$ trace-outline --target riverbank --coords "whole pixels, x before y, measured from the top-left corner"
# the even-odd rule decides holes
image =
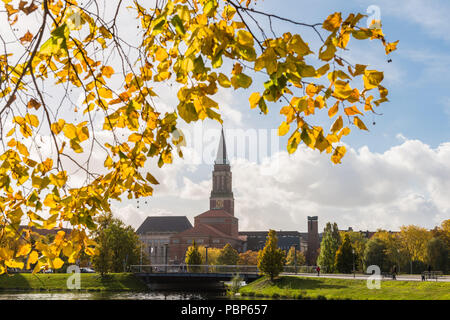
[[[9,275],[5,274],[0,275],[0,291],[69,291],[67,285],[67,281],[71,274],[60,273],[50,274],[42,274],[18,273]],[[131,273],[122,273],[108,274],[103,277],[95,273],[80,273],[80,291],[143,291],[148,289],[146,285],[138,279]]]
[[[360,300],[450,300],[450,283],[446,282],[436,282],[394,281],[390,280],[382,281],[380,289],[367,289],[367,280],[352,279],[312,278],[293,276],[282,276],[272,282],[266,277],[257,280],[239,289],[241,297],[246,298],[278,298],[301,299],[319,299]]]

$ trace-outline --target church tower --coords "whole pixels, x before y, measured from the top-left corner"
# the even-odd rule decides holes
[[[232,189],[232,175],[229,162],[227,156],[225,140],[223,128],[222,128],[218,151],[214,166],[214,169],[212,175],[212,190],[210,198],[210,210],[219,209],[224,210],[234,216],[234,199]]]

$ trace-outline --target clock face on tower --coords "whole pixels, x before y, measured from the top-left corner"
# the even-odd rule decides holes
[[[224,201],[222,200],[216,200],[216,208],[223,208],[224,206]]]

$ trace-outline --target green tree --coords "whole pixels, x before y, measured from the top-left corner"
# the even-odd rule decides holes
[[[4,147],[0,155],[1,225],[8,224],[1,236],[16,240],[20,238],[16,231],[22,218],[28,218],[29,225],[49,229],[61,223],[69,223],[80,232],[73,232],[60,244],[39,242],[33,254],[25,243],[20,257],[7,250],[0,257],[0,274],[10,266],[24,263],[29,255],[39,256],[38,266],[60,266],[60,258],[50,253],[59,250],[74,260],[81,251],[93,254],[92,243],[88,241],[88,232],[97,229],[93,218],[112,209],[109,200],[132,199],[151,196],[158,182],[148,168],[148,164],[156,162],[159,167],[172,163],[175,156],[183,157],[180,147],[186,143],[179,129],[185,123],[192,123],[208,118],[222,123],[218,100],[222,90],[247,90],[252,84],[256,92],[247,92],[249,107],[267,115],[271,107],[279,109],[284,118],[277,129],[280,136],[288,135],[286,149],[291,154],[302,143],[319,152],[326,151],[334,164],[340,163],[347,150],[342,142],[354,129],[368,130],[361,118],[388,100],[388,90],[383,85],[384,74],[362,61],[350,61],[342,57],[356,40],[374,40],[380,43],[388,54],[396,49],[397,42],[389,43],[379,25],[365,26],[364,14],[334,12],[312,24],[287,19],[272,12],[263,12],[255,0],[181,0],[153,1],[153,5],[141,0],[131,1],[125,11],[124,1],[64,1],[44,0],[31,2],[3,0],[1,10],[6,16],[0,36],[0,139]],[[163,88],[177,88],[175,109],[164,111],[160,106],[168,103]],[[272,22],[278,21],[289,24],[284,30],[274,30]],[[73,182],[68,178],[78,170],[84,175]],[[300,24],[310,32],[291,32]],[[15,27],[30,21],[30,31]],[[322,126],[323,114],[331,120]]]
[[[93,262],[95,269],[102,274],[109,272],[124,272],[128,270],[128,266],[135,264],[139,264],[140,258],[141,243],[138,236],[131,226],[126,226],[120,219],[114,218],[113,218],[111,213],[101,216],[98,222],[99,227],[95,233],[96,235],[95,240],[98,245],[97,253],[94,257]]]
[[[353,250],[351,243],[350,238],[348,234],[345,234],[344,239],[341,245],[338,249],[336,253],[335,262],[335,267],[337,272],[344,273],[351,273],[353,269],[353,263],[354,259]]]
[[[439,237],[435,237],[428,241],[427,246],[427,263],[432,266],[433,270],[441,271],[445,274],[447,272],[449,264],[449,249],[445,242],[446,241]]]
[[[341,239],[338,229],[337,224],[328,222],[324,230],[322,240],[320,247],[320,251],[317,263],[325,272],[331,273],[335,271],[335,259],[336,253],[340,245]]]
[[[305,255],[301,251],[297,250],[296,251],[294,246],[292,246],[288,252],[287,254],[286,261],[286,265],[290,266],[294,266],[296,261],[297,266],[300,266],[305,265],[306,259]]]
[[[373,236],[372,238],[377,238],[384,242],[386,247],[385,252],[388,262],[386,263],[391,269],[394,265],[397,266],[397,271],[400,272],[400,270],[407,270],[409,262],[409,255],[408,253],[402,244],[401,235],[397,233],[394,233],[383,230],[378,230]]]
[[[400,233],[400,239],[402,246],[403,250],[407,253],[411,261],[419,261],[425,264],[426,258],[426,249],[427,243],[432,237],[432,233],[426,229],[418,226],[410,225],[408,226],[402,226]]]
[[[221,251],[217,259],[217,264],[220,265],[237,265],[237,263],[239,259],[239,254],[228,242]]]
[[[364,261],[365,269],[371,265],[377,265],[381,271],[389,271],[389,263],[388,258],[386,254],[386,243],[378,238],[371,238],[367,243],[364,254]]]
[[[355,269],[361,271],[363,271],[364,263],[364,252],[366,244],[368,240],[362,233],[350,231],[345,233],[349,235],[349,236],[352,247],[355,251]]]
[[[264,274],[269,276],[271,281],[276,277],[283,271],[283,267],[285,263],[285,252],[278,248],[278,241],[277,236],[275,230],[269,230],[268,238],[267,238],[265,246],[258,254],[258,269]]]
[[[194,240],[192,244],[188,249],[186,253],[185,262],[188,267],[188,271],[191,272],[198,272],[202,269],[198,266],[203,264],[203,261],[201,253],[200,253],[197,245]]]

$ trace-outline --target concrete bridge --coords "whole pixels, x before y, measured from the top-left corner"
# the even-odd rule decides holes
[[[247,283],[251,282],[261,277],[256,266],[244,266],[240,265],[232,266],[193,265],[189,266],[183,265],[133,265],[130,270],[150,287],[156,289],[205,289],[223,288],[223,282],[230,281],[237,276]]]

